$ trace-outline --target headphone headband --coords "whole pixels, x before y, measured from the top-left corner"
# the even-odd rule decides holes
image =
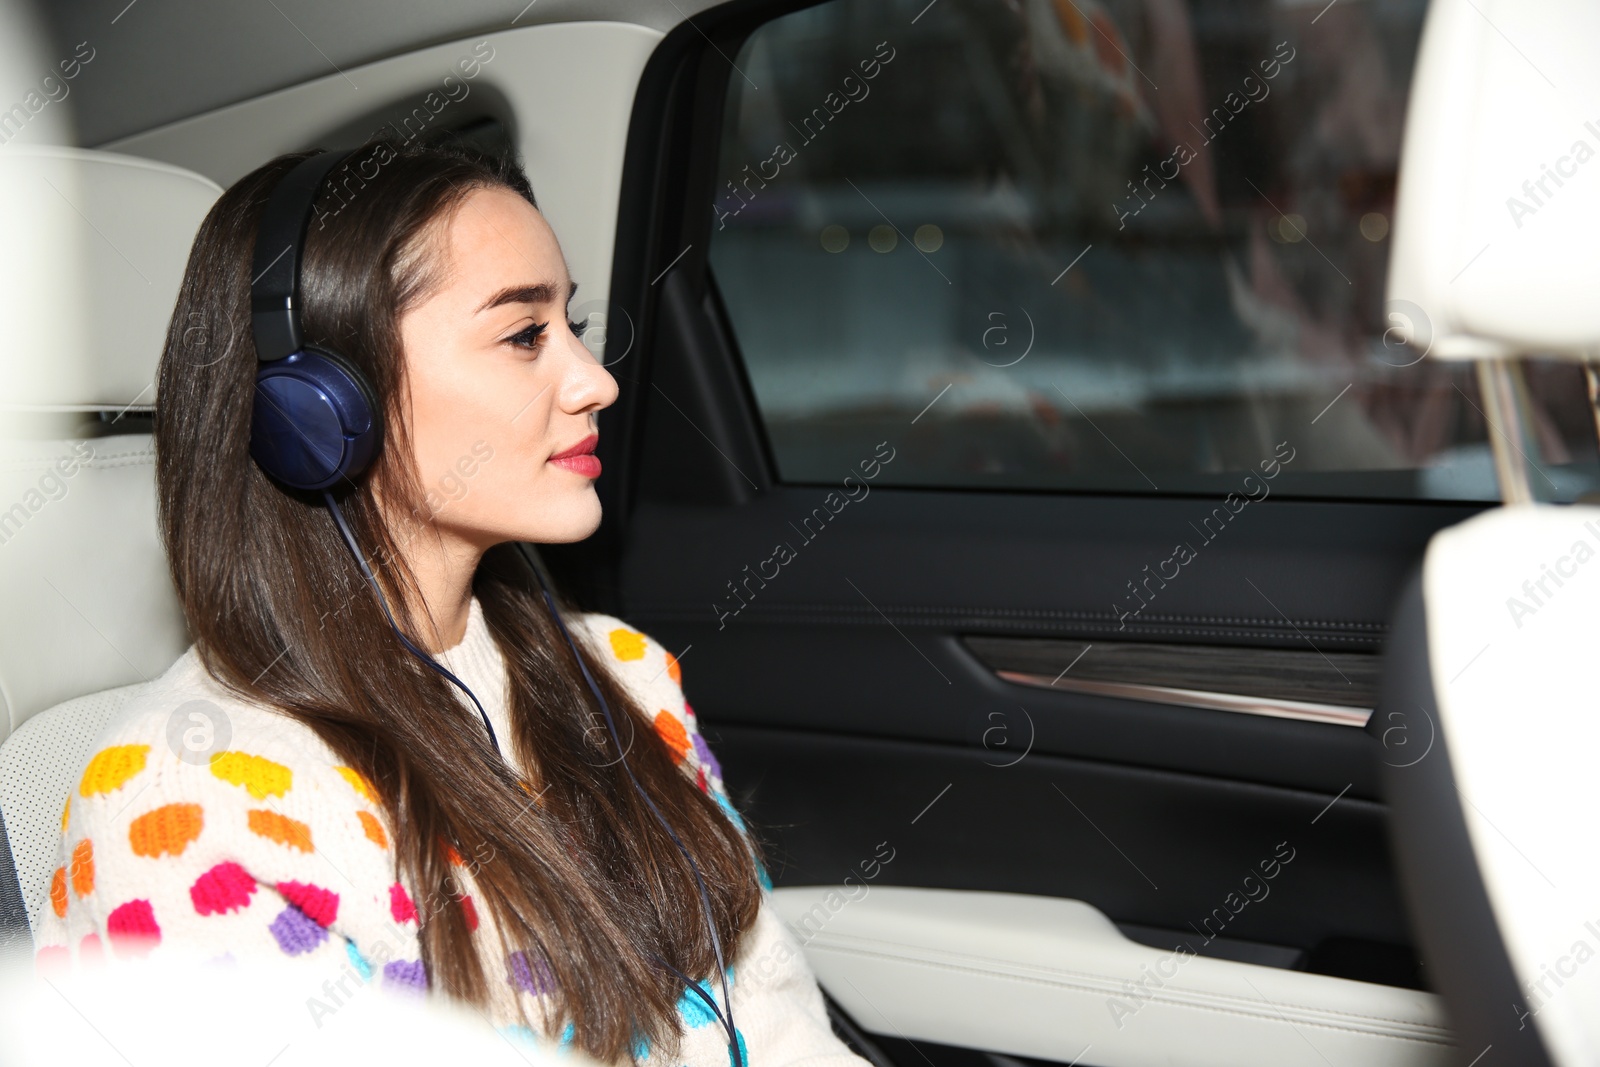
[[[327,175],[356,152],[340,154],[320,150],[291,169],[274,188],[263,211],[255,245],[252,272],[252,328],[259,363],[278,361],[301,349],[304,344],[299,315],[299,281],[301,253],[316,197]]]

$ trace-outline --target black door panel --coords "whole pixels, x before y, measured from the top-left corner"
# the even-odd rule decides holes
[[[1239,646],[1373,650],[1379,645],[1389,590],[1438,524],[1452,522],[1471,509],[1264,501],[1257,528],[1230,529],[1237,541],[1193,562],[1191,574],[1162,594],[1186,611],[1158,624],[1151,615],[1121,631],[1108,608],[1117,578],[1157,542],[1148,532],[1198,501],[878,490],[844,510],[808,544],[787,524],[822,499],[825,490],[782,486],[741,506],[716,507],[641,503],[634,513],[622,573],[626,616],[683,653],[691,698],[709,721],[981,745],[985,730],[1007,720],[1015,738],[1036,730],[1036,751],[1156,767],[1375,798],[1375,757],[1360,731],[1343,727],[1047,691],[1000,681],[957,637],[968,633],[1126,639],[1133,636]],[[749,579],[786,531],[798,552],[763,587]],[[748,582],[755,593],[742,608],[728,584]],[[1271,616],[1256,587],[1293,617]]]
[[[1385,852],[1383,809],[1377,804],[1332,796],[1033,753],[1011,766],[998,766],[995,754],[957,747],[725,725],[711,731],[737,801],[777,842],[770,869],[776,884],[841,884],[852,872],[860,885],[862,860],[894,850],[872,883],[1064,896],[1090,902],[1115,921],[1171,931],[1198,949],[1212,937],[1300,948],[1313,969],[1350,974],[1364,957],[1382,959],[1386,948],[1409,941]],[[1320,965],[1327,945],[1341,941],[1361,944],[1342,964]],[[1262,878],[1261,863],[1284,858],[1270,881]]]
[[[630,609],[626,616],[683,656],[686,691],[702,719],[716,727],[750,726],[812,730],[853,737],[899,738],[966,746],[993,762],[1003,762],[1021,751],[1098,759],[1244,781],[1374,797],[1377,762],[1372,741],[1358,729],[1043,690],[999,681],[951,635],[882,625],[747,625],[718,633],[714,625],[693,625]]]

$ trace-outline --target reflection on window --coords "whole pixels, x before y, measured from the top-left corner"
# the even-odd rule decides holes
[[[1409,308],[1385,308],[1384,289],[1402,126],[1425,0],[1274,0],[836,0],[766,24],[735,57],[712,223],[712,265],[784,480],[829,481],[886,438],[902,457],[884,476],[901,485],[1193,493],[1233,489],[1240,474],[1292,449],[1275,491],[1314,496],[1497,499],[1481,407],[1471,368],[1426,360],[1386,330]],[[1600,476],[1582,370],[1535,363],[1526,372],[1548,497],[1571,499]]]

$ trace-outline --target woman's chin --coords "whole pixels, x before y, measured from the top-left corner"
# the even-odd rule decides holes
[[[575,499],[563,500],[558,508],[543,505],[524,527],[523,534],[517,539],[535,543],[569,543],[583,540],[595,533],[601,523],[602,507],[592,485],[580,494],[574,494]]]

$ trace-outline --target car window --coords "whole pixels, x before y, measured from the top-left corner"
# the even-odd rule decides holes
[[[1403,117],[1425,5],[1424,0],[1272,0],[836,0],[768,22],[733,56],[712,223],[711,266],[783,481],[832,482],[886,439],[897,452],[880,485],[1169,493],[1239,490],[1244,473],[1272,474],[1271,492],[1326,497],[1498,500],[1479,393],[1471,366],[1425,360],[1426,312],[1384,297]],[[1574,499],[1600,474],[1584,369],[1534,360],[1524,369],[1543,499]],[[1401,344],[1394,326],[1420,322],[1419,343]]]

